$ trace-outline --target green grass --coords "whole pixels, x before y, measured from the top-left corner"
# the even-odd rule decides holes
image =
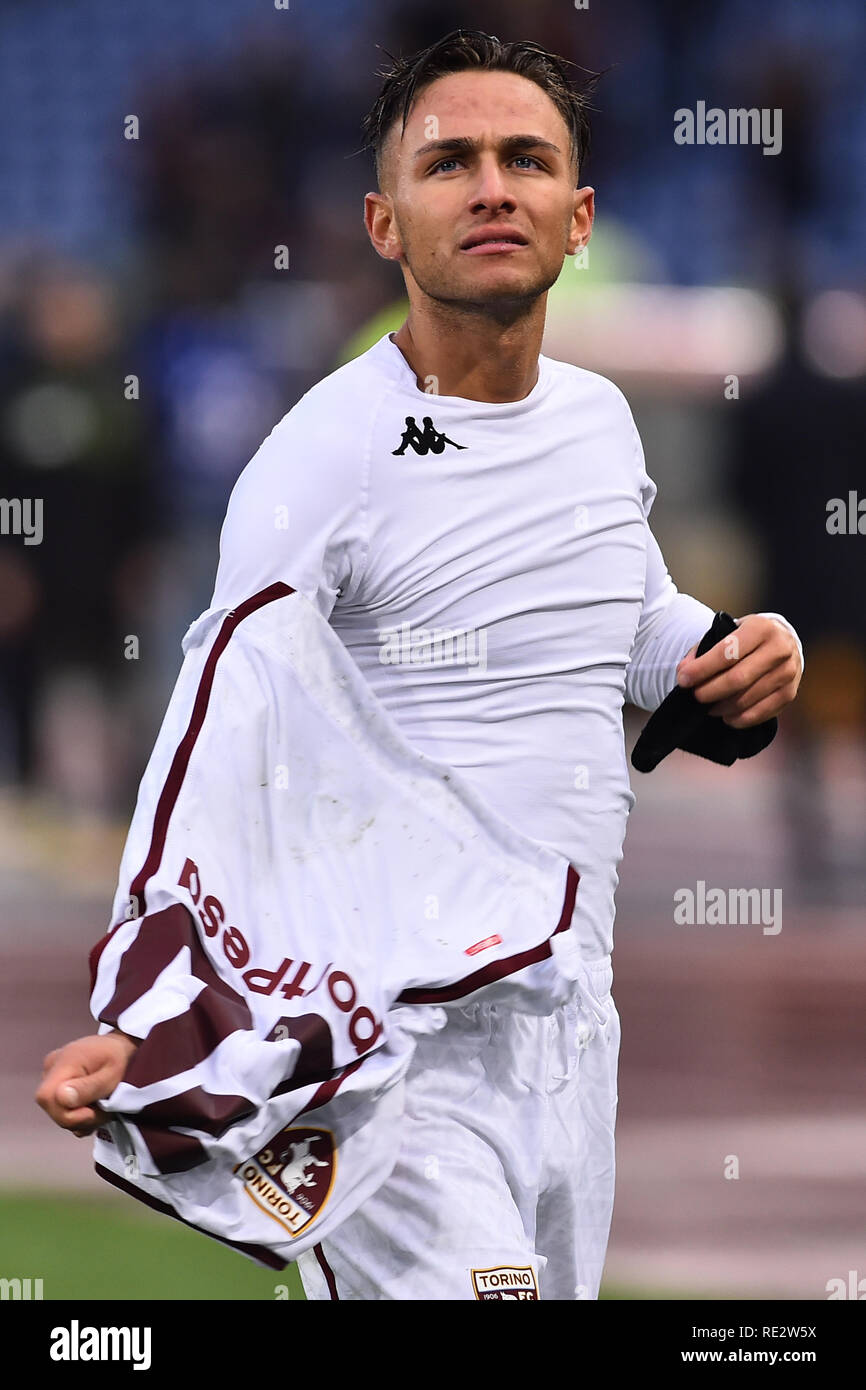
[[[153,1213],[129,1199],[88,1197],[31,1191],[0,1194],[0,1276],[42,1278],[44,1299],[275,1300],[278,1285],[287,1285],[292,1299],[304,1299],[294,1265],[281,1272],[265,1269],[233,1251],[167,1217]]]
[[[133,1202],[109,1194],[103,1198],[32,1190],[0,1193],[0,1277],[42,1278],[45,1300],[276,1300],[278,1286],[288,1286],[290,1300],[304,1300],[300,1281],[293,1264],[281,1272],[263,1269],[244,1257],[166,1217],[160,1216]],[[604,1284],[600,1298],[610,1300],[690,1299],[694,1294],[651,1291]]]

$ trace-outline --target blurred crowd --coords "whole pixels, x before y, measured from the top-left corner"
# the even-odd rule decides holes
[[[0,534],[0,783],[39,787],[79,811],[127,811],[180,661],[180,637],[210,598],[221,522],[231,484],[273,425],[343,355],[347,343],[403,292],[398,271],[375,257],[362,227],[363,195],[373,184],[371,160],[360,148],[360,120],[375,96],[386,53],[413,52],[463,23],[509,38],[531,38],[603,77],[594,100],[593,149],[584,178],[597,189],[601,228],[618,226],[648,251],[656,280],[673,285],[739,284],[760,287],[783,307],[787,347],[773,371],[740,401],[722,451],[722,488],[763,558],[752,606],[786,612],[808,646],[809,686],[793,724],[808,750],[818,728],[861,732],[866,721],[866,620],[858,600],[866,537],[826,534],[826,499],[866,487],[863,446],[866,421],[866,327],[857,310],[866,292],[866,12],[860,0],[770,0],[701,7],[678,0],[569,5],[562,0],[412,3],[291,0],[289,8],[248,0],[152,0],[145,6],[101,0],[0,6],[0,95],[4,130],[0,163],[0,497],[42,499],[45,532],[40,545]],[[754,147],[683,147],[673,141],[674,111],[704,100],[708,106],[782,109],[783,151],[770,157]],[[803,350],[802,322],[812,295],[840,290],[839,312],[852,313],[851,353],[819,362]],[[701,470],[701,454],[682,449],[665,467]],[[274,265],[279,245],[287,247],[288,270]]]

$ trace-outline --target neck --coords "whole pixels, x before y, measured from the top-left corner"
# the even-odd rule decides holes
[[[546,295],[538,297],[527,312],[492,317],[488,305],[483,310],[461,306],[434,304],[423,312],[414,306],[393,339],[415,373],[419,389],[434,395],[454,396],[487,403],[507,403],[523,399],[532,391],[538,379],[538,361],[544,329]]]

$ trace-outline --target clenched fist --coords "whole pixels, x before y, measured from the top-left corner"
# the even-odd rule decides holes
[[[696,657],[697,645],[678,663],[677,685],[691,687],[697,701],[708,704],[708,714],[721,717],[733,729],[750,728],[778,715],[796,697],[803,671],[803,663],[797,639],[788,626],[767,614],[751,614],[737,620],[737,630],[721,640],[701,657]]]
[[[83,1037],[49,1053],[44,1060],[42,1081],[35,1095],[36,1101],[59,1126],[83,1137],[91,1133],[109,1118],[94,1102],[109,1095],[123,1078],[130,1060],[139,1041],[117,1030],[108,1034]]]

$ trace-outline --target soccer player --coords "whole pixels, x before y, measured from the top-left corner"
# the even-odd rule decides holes
[[[279,579],[307,595],[329,619],[373,689],[415,747],[454,767],[503,818],[569,857],[581,876],[572,920],[591,987],[548,1016],[519,1015],[479,1001],[451,1011],[445,1028],[420,1040],[407,1079],[407,1110],[398,1166],[373,1197],[298,1263],[308,1299],[596,1299],[612,1216],[619,1018],[610,993],[614,892],[632,794],[627,774],[622,715],[624,700],[654,711],[681,676],[712,713],[739,730],[767,720],[795,698],[803,665],[798,637],[783,617],[753,614],[739,620],[737,653],[722,644],[694,658],[714,610],[676,589],[648,524],[655,489],[627,403],[610,380],[540,354],[547,296],[565,260],[590,241],[594,190],[578,182],[588,134],[585,98],[572,90],[563,61],[529,42],[504,43],[477,30],[457,30],[421,53],[395,63],[364,126],[379,184],[366,198],[366,228],[377,254],[400,265],[411,307],[404,325],[312,388],[274,428],[234,487],[223,530],[213,605],[232,607]],[[88,1134],[100,1120],[97,1102],[119,1081],[135,1041],[116,1034],[73,1043],[48,1058],[38,1101],[63,1127]],[[393,656],[396,633],[435,651],[440,638],[444,660]]]

